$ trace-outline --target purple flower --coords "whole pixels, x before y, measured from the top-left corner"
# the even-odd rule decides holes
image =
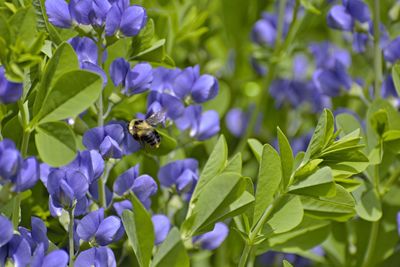
[[[155,245],[158,245],[162,243],[166,238],[168,234],[171,227],[171,225],[170,221],[168,217],[162,214],[154,214],[151,219],[154,227],[155,237]]]
[[[239,137],[243,135],[245,133],[250,117],[251,114],[249,112],[245,112],[243,111],[239,108],[232,108],[227,114],[225,118],[225,122],[228,129],[235,137]]]
[[[153,68],[153,80],[151,86],[151,90],[156,91],[161,93],[164,92],[170,93],[173,92],[175,85],[175,79],[181,72],[181,70],[177,68],[171,69],[165,68],[163,67]]]
[[[19,151],[15,147],[14,143],[10,139],[6,139],[0,142],[0,184],[13,183],[12,190],[16,192],[21,192],[33,187],[39,179],[40,173],[39,164],[35,157],[30,157],[23,160]]]
[[[383,52],[385,60],[391,63],[394,63],[400,59],[400,37],[398,37],[393,40],[384,48]]]
[[[151,91],[148,96],[148,103],[147,107],[148,113],[152,112],[156,112],[161,110],[165,110],[168,117],[174,120],[178,118],[183,114],[184,110],[184,105],[181,100],[177,97],[166,93],[162,93],[155,91]]]
[[[19,227],[18,229],[22,237],[29,243],[31,250],[31,251],[35,251],[40,244],[46,252],[49,246],[49,241],[47,237],[47,229],[43,221],[40,219],[36,217],[31,217],[31,231],[23,227]]]
[[[147,175],[143,175],[139,176],[139,166],[137,165],[122,173],[115,181],[114,184],[113,189],[116,194],[121,196],[130,191],[132,191],[143,204],[146,208],[150,208],[150,197],[157,192],[157,184],[151,176]]]
[[[9,81],[5,76],[5,72],[4,67],[0,66],[0,103],[8,104],[9,103],[13,103],[17,101],[21,98],[23,91],[23,84],[21,83],[17,83]]]
[[[123,141],[125,136],[123,127],[118,124],[110,124],[103,127],[96,127],[91,129],[84,134],[83,139],[83,143],[87,148],[91,150],[98,150],[103,158],[122,158],[122,149],[120,145]]]
[[[75,37],[71,39],[70,38],[69,42],[74,49],[78,57],[78,60],[82,69],[88,70],[94,72],[98,74],[102,77],[104,87],[107,83],[107,76],[105,72],[98,64],[98,50],[97,46],[93,40],[87,37]],[[102,61],[105,61],[107,55],[104,52],[103,56]]]
[[[40,244],[36,249],[33,254],[32,260],[31,267],[66,267],[68,263],[69,257],[67,253],[63,250],[54,250],[49,253],[45,256],[45,250],[42,244]]]
[[[215,77],[208,74],[205,74],[200,76],[199,71],[199,66],[189,67],[183,70],[176,76],[174,81],[173,88],[174,94],[183,100],[190,96],[193,101],[197,103],[202,103],[215,98],[218,93],[219,87],[218,82]]]
[[[85,25],[91,25],[95,27],[102,27],[105,23],[107,14],[111,8],[111,4],[106,0],[72,0],[68,3],[63,0],[46,0],[45,3],[47,14],[51,23],[56,26],[62,28],[69,28],[73,26],[73,24],[77,23]]]
[[[98,266],[105,267],[116,267],[116,263],[114,254],[110,248],[106,247],[94,247],[87,250],[81,252],[76,259],[74,266],[77,267]]]
[[[121,238],[124,233],[124,229],[121,220],[115,216],[111,216],[104,218],[104,210],[105,209],[101,208],[97,210],[89,213],[81,219],[78,223],[76,231],[80,239],[102,246],[105,246],[109,244],[117,241]]]
[[[195,138],[201,141],[208,139],[217,134],[220,130],[219,120],[219,116],[217,112],[212,110],[207,111],[202,114],[202,107],[198,105],[193,105],[186,108],[182,116],[175,120],[177,127],[181,130],[189,130],[190,136]]]
[[[314,55],[316,66],[317,68],[330,69],[334,68],[337,62],[341,63],[344,67],[348,68],[351,64],[351,57],[348,51],[337,47],[328,42],[323,42],[319,43],[312,43],[309,48],[310,52]]]
[[[394,83],[393,79],[391,74],[388,74],[385,78],[382,84],[382,91],[381,89],[382,97],[384,98],[393,97],[398,98],[398,96]]]
[[[68,3],[63,0],[46,0],[45,3],[46,10],[49,21],[54,25],[61,28],[70,28],[72,25],[72,18],[70,12]]]
[[[122,1],[115,1],[107,15],[105,25],[105,31],[107,36],[115,35],[118,31],[122,32],[126,36],[134,36],[138,34],[145,25],[147,21],[147,15],[146,10],[142,7],[137,5],[129,6],[129,1],[120,0]]]
[[[88,190],[88,182],[86,177],[80,172],[74,170],[56,169],[51,171],[48,177],[47,188],[50,195],[49,201],[50,205],[56,208],[61,208],[68,209],[72,208],[75,201],[78,201],[77,206],[78,209],[79,200],[84,199],[86,194]]]
[[[14,234],[12,238],[7,244],[8,245],[2,246],[0,248],[0,266],[5,266],[5,262],[6,262],[8,257],[14,264],[14,266],[26,266],[30,263],[31,259],[31,250],[28,241],[26,240],[21,236],[17,234]]]
[[[216,223],[213,230],[204,234],[197,236],[193,237],[193,242],[198,245],[203,249],[208,250],[213,250],[219,247],[228,235],[229,231],[228,227],[223,223],[219,222],[217,223]]]
[[[327,19],[328,26],[332,28],[341,30],[346,31],[353,31],[356,23],[368,23],[371,19],[370,11],[367,5],[363,1],[359,0],[344,0],[342,5],[336,5],[332,7],[328,14]]]
[[[342,88],[348,90],[350,89],[352,82],[351,78],[346,71],[345,67],[339,62],[336,62],[334,69],[317,69],[313,75],[313,79],[314,83],[319,90],[324,94],[333,97],[339,95]]]
[[[197,183],[198,177],[198,164],[197,160],[190,158],[182,160],[178,160],[167,164],[160,168],[157,176],[161,184],[165,187],[170,187],[175,185],[178,192],[183,193],[191,192],[194,188]]]
[[[127,61],[122,58],[117,58],[119,59],[114,60],[110,67],[110,75],[113,82],[115,86],[121,85],[124,87],[123,92],[124,94],[129,95],[138,94],[144,92],[150,88],[153,78],[151,65],[147,63],[141,63],[137,64],[130,70],[130,65]]]
[[[366,47],[369,39],[367,34],[363,33],[357,33],[357,32],[353,34],[353,50],[358,53],[361,53],[366,51]]]
[[[1,215],[0,216],[0,247],[4,246],[4,245],[10,241],[13,236],[13,226],[10,220],[7,218]]]
[[[121,217],[124,210],[132,210],[132,205],[131,201],[127,200],[122,200],[124,201],[116,202],[113,205],[114,209],[118,215],[119,216]]]
[[[98,151],[94,150],[88,150],[84,151],[80,151],[74,160],[63,168],[79,171],[84,174],[90,185],[95,181],[100,178],[103,173],[104,169],[104,161],[102,157]]]
[[[264,12],[261,19],[256,22],[253,27],[251,34],[251,40],[258,45],[262,45],[272,47],[274,46],[277,37],[278,25],[278,15]],[[283,36],[287,35],[289,23],[292,18],[292,13],[291,8],[287,6],[285,12],[285,16],[283,28]]]

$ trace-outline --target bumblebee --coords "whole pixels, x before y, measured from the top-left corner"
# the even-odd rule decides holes
[[[130,133],[136,141],[138,141],[142,146],[146,146],[146,144],[152,148],[157,148],[160,146],[161,138],[159,134],[155,128],[158,124],[164,121],[166,116],[165,111],[161,111],[153,114],[145,120],[140,119],[136,119],[132,120],[129,124],[128,129]]]

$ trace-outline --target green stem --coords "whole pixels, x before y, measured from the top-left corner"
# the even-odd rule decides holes
[[[394,183],[399,179],[400,175],[400,168],[399,168],[390,176],[380,192],[381,197],[382,196],[388,192],[391,188]]]
[[[21,194],[19,193],[17,193],[14,198],[13,201],[13,206],[12,221],[14,229],[15,230],[17,230],[19,224],[20,216],[20,210]]]
[[[102,176],[99,178],[98,183],[98,189],[99,203],[100,207],[106,207],[106,202],[105,185],[108,179],[109,174],[114,164],[109,161],[107,161],[105,167],[105,169]]]
[[[377,99],[381,97],[381,91],[382,71],[381,50],[379,44],[380,46],[380,31],[379,27],[380,21],[380,0],[374,0],[374,10],[373,8],[374,16],[373,24],[374,32],[374,61],[375,83],[375,99]]]
[[[251,115],[246,131],[236,148],[234,155],[242,151],[246,145],[247,141],[251,136],[256,125],[258,116],[260,113],[262,108],[265,108],[266,103],[262,101],[267,99],[268,93],[269,88],[275,76],[277,66],[278,66],[281,57],[286,50],[294,36],[297,29],[295,26],[297,22],[297,15],[300,4],[299,5],[299,0],[296,0],[295,6],[293,10],[293,18],[289,28],[289,31],[285,40],[282,43],[283,27],[285,12],[286,0],[280,1],[279,12],[278,29],[275,48],[272,55],[267,68],[268,72],[264,84],[265,90],[260,94],[262,95],[255,99],[255,108]]]
[[[74,235],[73,237],[74,229],[74,209],[76,208],[73,208],[68,211],[69,215],[69,225],[68,229],[69,239],[69,267],[73,267],[74,265]]]
[[[251,245],[247,243],[246,242],[244,249],[240,258],[239,265],[237,266],[241,267],[245,267],[246,265],[247,259],[252,249],[252,245]]]
[[[362,267],[368,267],[372,266],[372,263],[375,250],[376,246],[376,242],[378,237],[380,220],[377,221],[373,222],[372,221],[371,231],[369,237],[369,241],[367,249]]]

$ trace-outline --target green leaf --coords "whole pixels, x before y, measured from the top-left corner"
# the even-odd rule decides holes
[[[314,196],[318,197],[321,196],[334,196],[336,192],[336,189],[331,170],[329,167],[323,167],[310,176],[302,180],[298,181],[289,187],[289,192],[294,194]]]
[[[326,146],[330,143],[334,135],[333,115],[329,109],[325,109],[323,113],[320,117],[317,125],[313,135],[311,139],[305,155],[303,159],[303,163],[306,163],[316,155]]]
[[[151,42],[154,36],[154,21],[151,19],[149,19],[146,24],[146,26],[142,29],[138,35],[133,37],[132,39],[130,55],[134,56],[139,54],[140,52],[144,51],[150,47],[151,47]]]
[[[301,199],[304,209],[308,215],[321,219],[330,219],[338,221],[345,221],[354,216],[355,212],[355,202],[350,193],[345,190],[342,186],[336,184],[336,195],[332,197],[320,197],[302,196]]]
[[[338,114],[335,118],[337,127],[337,129],[341,131],[341,135],[345,135],[355,131],[355,130],[360,129],[360,132],[362,128],[359,121],[352,115],[347,113],[340,113],[342,114]]]
[[[293,265],[289,262],[285,260],[283,260],[283,267],[293,267]]]
[[[394,65],[392,69],[392,74],[393,80],[395,87],[396,90],[398,95],[400,95],[400,64],[398,63]]]
[[[196,200],[203,187],[208,183],[220,173],[222,172],[226,165],[228,154],[228,150],[227,146],[226,141],[223,135],[221,135],[217,142],[204,167],[201,173],[198,183],[195,188],[194,192],[191,199],[191,204],[196,201]]]
[[[278,204],[274,205],[274,209],[270,219],[265,223],[261,233],[264,235],[268,235],[271,233],[277,234],[287,232],[299,225],[301,223],[304,214],[302,204],[299,197],[293,195],[287,194],[278,200]]]
[[[313,4],[312,1],[308,0],[300,0],[301,4],[304,8],[312,13],[317,14],[315,15],[320,15],[321,13],[320,9],[319,11]]]
[[[43,161],[50,165],[54,167],[58,167],[66,164],[73,160],[76,154],[76,146],[75,137],[73,132],[69,125],[64,122],[50,122],[39,125],[36,129],[35,139],[36,145],[39,155]]]
[[[358,215],[363,219],[369,221],[375,221],[379,220],[382,216],[382,209],[380,199],[377,192],[371,185],[367,187],[366,182],[363,182],[352,194],[356,202],[355,208]]]
[[[281,157],[282,171],[282,179],[283,189],[286,189],[289,183],[290,178],[292,173],[294,163],[294,159],[292,150],[290,144],[288,140],[284,134],[280,129],[279,126],[277,130],[278,134],[278,137],[279,149]]]
[[[307,216],[303,216],[302,222],[296,227],[288,232],[278,234],[274,234],[257,246],[256,251],[257,255],[261,254],[269,250],[274,250],[281,251],[287,248],[292,248],[294,247],[299,248],[305,251],[310,249],[318,245],[325,240],[329,233],[330,228],[330,224],[328,221],[318,220],[313,219]]]
[[[248,143],[252,151],[258,162],[260,162],[263,149],[263,146],[261,142],[260,142],[256,139],[250,139],[249,138]]]
[[[145,61],[159,63],[163,62],[165,57],[165,39],[161,39],[152,44],[152,46],[141,52],[131,57],[130,60]]]
[[[125,230],[128,237],[129,243],[133,250],[136,256],[138,262],[141,267],[148,267],[150,263],[151,256],[155,238],[153,226],[151,219],[149,214],[138,199],[132,193],[129,197],[132,203],[133,208],[133,212],[129,210],[125,210],[122,215],[122,219]]]
[[[239,175],[242,171],[242,158],[241,153],[237,153],[227,164],[227,165],[223,171],[224,172],[232,172],[239,173]]]
[[[282,179],[282,175],[281,162],[279,155],[271,145],[267,144],[263,147],[262,155],[260,163],[255,197],[256,199],[254,211],[254,215],[253,224],[257,223],[268,206],[272,203],[274,199],[274,195],[278,189],[280,183]]]
[[[13,32],[14,38],[20,40],[24,42],[28,45],[33,41],[37,33],[36,24],[36,17],[34,8],[30,5],[29,7],[18,9],[17,13],[16,13],[10,18],[9,22],[11,26]]]
[[[163,242],[157,251],[152,262],[151,266],[158,266],[163,267],[161,266],[181,267],[190,266],[190,262],[189,257],[183,244],[180,237],[180,232],[175,226],[169,233],[167,237]]]
[[[223,173],[217,176],[204,186],[204,188],[199,196],[195,206],[193,208],[189,217],[185,221],[182,226],[182,233],[187,237],[200,234],[209,230],[217,220],[224,216],[232,203],[233,203],[242,195],[246,188],[246,181],[238,173]]]
[[[53,89],[48,94],[43,103],[47,103],[42,106],[36,117],[33,119],[33,123],[38,122],[42,123],[47,122],[60,120],[76,116],[85,110],[97,100],[102,90],[102,78],[98,75],[91,72],[80,70],[75,70],[63,74],[56,82]]]
[[[36,115],[41,107],[43,106],[43,102],[46,97],[49,93],[54,87],[55,82],[65,73],[70,71],[79,69],[79,63],[76,55],[71,45],[67,43],[63,43],[58,47],[53,56],[47,64],[45,68],[44,73],[40,82],[38,91],[36,97],[33,110],[33,114]]]
[[[322,161],[323,163],[323,160],[321,159],[313,159],[315,160],[311,160],[307,163],[296,170],[295,175],[295,179],[301,179],[301,177],[305,177],[311,175],[317,168]]]

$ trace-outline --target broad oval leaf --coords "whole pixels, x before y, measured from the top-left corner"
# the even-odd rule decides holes
[[[73,132],[69,125],[64,122],[50,122],[39,125],[36,129],[35,140],[37,149],[40,157],[45,162],[51,166],[56,167],[64,165],[68,163],[73,160],[76,154],[76,146],[75,137]]]
[[[97,100],[102,90],[102,78],[98,75],[91,72],[80,70],[75,70],[63,74],[56,82],[53,89],[49,93],[36,117],[34,118],[34,122],[38,122],[41,123],[66,119],[67,118],[76,116],[82,112]]]
[[[278,135],[279,150],[281,158],[282,170],[282,186],[284,190],[289,185],[290,179],[292,172],[294,163],[294,159],[292,150],[289,141],[279,127],[278,127],[277,131]]]

